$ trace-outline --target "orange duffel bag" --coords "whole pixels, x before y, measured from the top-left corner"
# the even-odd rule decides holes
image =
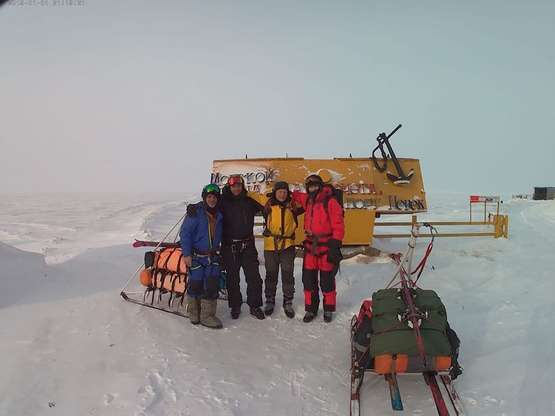
[[[184,293],[187,289],[187,275],[185,274],[173,273],[161,270],[155,270],[151,268],[143,269],[140,274],[140,281],[143,286],[153,289],[164,289],[170,292],[179,293]]]
[[[374,357],[374,371],[379,374],[422,372],[422,367],[420,356],[410,356],[406,354],[384,354]],[[444,371],[448,371],[451,366],[451,356],[435,356],[433,357],[427,356],[430,368],[427,370]]]
[[[164,289],[170,292],[179,293],[185,293],[187,286],[187,269],[181,249],[182,248],[164,248],[154,252],[149,252],[145,254],[145,269],[142,270],[139,276],[140,283],[147,288],[156,289]]]
[[[185,274],[187,270],[181,248],[166,248],[155,252],[154,257],[154,261],[153,268],[163,270],[180,274]]]

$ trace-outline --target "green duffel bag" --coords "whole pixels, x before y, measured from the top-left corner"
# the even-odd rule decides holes
[[[399,289],[384,289],[373,293],[372,300],[372,330],[373,334],[370,345],[370,353],[372,357],[384,354],[406,354],[410,356],[418,356],[419,352],[416,342],[415,332],[406,321],[399,320],[407,311],[407,306],[403,300]],[[423,339],[424,347],[427,356],[450,356],[452,352],[447,333],[448,324],[446,310],[438,295],[433,290],[423,290],[418,288],[413,290],[415,305],[421,313],[426,314],[426,318],[422,319],[420,330]]]

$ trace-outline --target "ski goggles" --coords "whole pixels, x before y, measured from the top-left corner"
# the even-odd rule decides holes
[[[203,189],[202,193],[205,194],[213,194],[220,195],[220,188],[215,184],[207,184]]]
[[[236,185],[236,184],[240,184],[243,185],[244,183],[243,178],[239,175],[231,175],[228,179],[227,183],[230,187]]]

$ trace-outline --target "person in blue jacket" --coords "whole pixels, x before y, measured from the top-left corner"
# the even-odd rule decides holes
[[[222,323],[216,316],[220,272],[219,253],[223,230],[223,215],[218,209],[218,200],[220,196],[220,188],[214,184],[207,184],[202,191],[202,201],[196,204],[187,206],[187,214],[180,231],[180,242],[185,262],[188,268],[187,309],[192,324],[201,324],[210,328],[222,328]]]

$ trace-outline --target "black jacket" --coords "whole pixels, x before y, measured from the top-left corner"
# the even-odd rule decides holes
[[[258,214],[263,212],[264,208],[256,201],[248,196],[244,188],[239,196],[234,196],[228,186],[224,186],[222,193],[222,197],[220,200],[220,207],[223,214],[223,241],[224,245],[229,245],[234,240],[241,240],[253,237],[254,217]]]

